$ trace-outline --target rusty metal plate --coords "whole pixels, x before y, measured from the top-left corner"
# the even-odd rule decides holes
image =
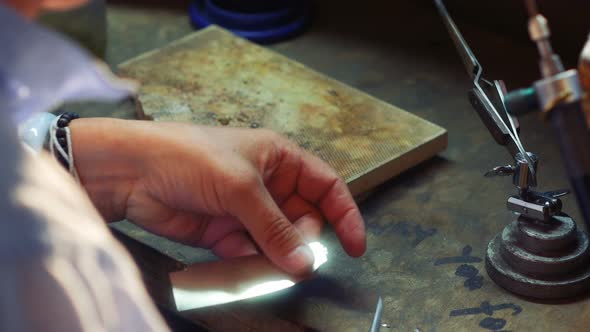
[[[217,27],[212,27],[185,37],[163,48],[145,54],[119,65],[119,75],[141,81],[142,87],[138,96],[138,113],[140,117],[161,121],[190,121],[201,124],[251,128],[266,127],[283,134],[328,162],[347,182],[353,194],[358,195],[443,150],[447,143],[447,130],[327,77],[283,56],[239,38]]]

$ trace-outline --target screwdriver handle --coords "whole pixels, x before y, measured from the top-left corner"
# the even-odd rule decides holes
[[[557,133],[558,140],[561,152],[569,179],[577,198],[580,209],[588,227],[590,230],[590,130],[587,125],[583,111],[581,101],[579,100],[569,103],[561,103],[556,105],[554,109],[550,111],[550,120]]]

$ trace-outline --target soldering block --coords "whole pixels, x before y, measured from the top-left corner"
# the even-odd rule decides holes
[[[447,133],[445,129],[351,87],[327,77],[297,62],[240,38],[218,27],[210,27],[182,38],[164,47],[139,56],[120,65],[118,71],[121,76],[137,80],[142,84],[136,99],[138,117],[158,121],[185,121],[206,125],[271,129],[282,134],[327,162],[346,180],[352,193],[357,197],[399,173],[433,156],[447,146]]]

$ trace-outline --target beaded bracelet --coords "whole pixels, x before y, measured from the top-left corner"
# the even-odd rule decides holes
[[[50,128],[49,145],[50,151],[61,164],[73,175],[75,179],[79,181],[78,175],[74,163],[74,157],[72,149],[71,135],[69,125],[71,121],[79,118],[79,115],[75,113],[66,112],[55,118]]]

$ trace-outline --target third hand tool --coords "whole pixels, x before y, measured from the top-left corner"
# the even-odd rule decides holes
[[[574,220],[563,212],[560,197],[567,194],[567,190],[540,192],[530,189],[537,186],[537,172],[539,156],[525,150],[520,140],[518,121],[509,113],[508,108],[515,114],[518,106],[540,105],[549,115],[554,125],[560,132],[560,143],[570,178],[580,201],[582,210],[589,206],[583,203],[588,196],[589,167],[584,166],[590,153],[584,154],[574,140],[589,134],[584,121],[579,119],[581,91],[575,70],[564,72],[559,58],[553,52],[548,40],[549,34],[545,19],[539,15],[533,0],[526,3],[532,16],[529,26],[532,38],[536,41],[541,55],[541,68],[545,78],[535,83],[533,89],[520,90],[508,95],[503,81],[488,81],[482,77],[483,69],[448,13],[441,0],[435,0],[438,9],[473,82],[473,87],[469,92],[470,102],[497,143],[506,147],[514,161],[514,165],[498,166],[486,173],[486,177],[511,175],[518,194],[508,197],[507,209],[519,216],[490,241],[486,254],[486,269],[491,279],[504,288],[519,295],[541,299],[554,299],[578,296],[583,292],[590,290],[590,243],[587,234],[577,228]]]
[[[539,11],[534,0],[525,0],[526,5],[529,16],[529,33],[531,40],[536,43],[540,57],[540,68],[543,78],[535,82],[532,87],[513,91],[507,95],[508,103],[508,111],[513,114],[523,114],[540,110],[552,124],[556,131],[558,140],[570,182],[575,192],[581,212],[586,224],[590,229],[590,150],[588,146],[590,142],[590,133],[589,122],[585,120],[582,105],[584,94],[578,71],[574,69],[565,71],[559,56],[555,54],[550,42],[550,32],[547,20]]]
[[[519,125],[518,120],[509,114],[505,106],[506,92],[504,82],[500,80],[490,82],[483,77],[483,69],[448,13],[441,0],[436,0],[436,3],[469,75],[473,81],[473,87],[469,92],[470,102],[497,143],[506,147],[511,156],[515,161],[514,165],[496,167],[484,174],[488,177],[513,175],[513,183],[517,188],[518,194],[508,199],[508,209],[516,213],[530,214],[531,217],[540,217],[544,220],[548,220],[561,211],[561,203],[557,198],[568,193],[564,190],[545,192],[537,192],[530,189],[537,186],[537,170],[539,159],[537,155],[525,150],[519,137]]]

